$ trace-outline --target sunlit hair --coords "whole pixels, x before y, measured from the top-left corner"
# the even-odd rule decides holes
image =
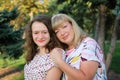
[[[28,63],[33,59],[36,54],[38,50],[38,46],[34,43],[32,35],[32,28],[31,28],[33,23],[36,22],[41,22],[45,25],[46,25],[47,28],[50,36],[50,40],[48,44],[47,43],[46,48],[49,52],[50,51],[54,48],[57,47],[61,47],[61,45],[55,34],[55,33],[52,28],[51,23],[51,18],[49,16],[45,15],[40,15],[36,17],[31,21],[29,23],[26,27],[25,30],[25,41],[26,39],[25,43],[24,48],[27,54],[26,57],[27,64]]]
[[[73,41],[73,45],[76,46],[80,43],[77,43],[80,41],[81,42],[82,39],[88,35],[79,27],[79,26],[75,21],[74,19],[69,16],[65,14],[57,14],[53,16],[51,20],[52,23],[52,27],[54,31],[64,22],[67,21],[71,23],[73,28],[73,30],[75,34],[74,40]]]

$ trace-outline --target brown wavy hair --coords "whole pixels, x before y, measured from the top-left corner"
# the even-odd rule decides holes
[[[49,53],[53,48],[58,47],[63,48],[62,45],[57,38],[54,31],[52,29],[51,21],[51,17],[50,17],[46,15],[40,15],[36,16],[33,20],[29,22],[25,29],[25,34],[24,32],[25,36],[25,40],[24,49],[26,50],[24,50],[26,54],[26,62],[28,63],[33,59],[36,54],[38,49],[37,50],[38,46],[34,43],[32,36],[32,32],[31,27],[33,23],[37,21],[37,22],[41,22],[46,25],[47,28],[50,35],[50,40],[48,44],[46,45],[46,49],[48,49]]]

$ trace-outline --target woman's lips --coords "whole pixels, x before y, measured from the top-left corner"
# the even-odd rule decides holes
[[[44,42],[44,40],[38,40],[38,42]]]
[[[66,40],[68,37],[68,35],[66,35],[62,37],[64,38],[62,39]]]

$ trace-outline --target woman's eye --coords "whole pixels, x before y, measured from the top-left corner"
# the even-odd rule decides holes
[[[38,34],[38,32],[34,32],[33,34]]]
[[[48,32],[46,31],[42,33],[46,34]]]
[[[62,27],[65,28],[68,26],[66,25],[64,26]]]
[[[55,29],[55,33],[58,33],[60,31],[56,30]]]

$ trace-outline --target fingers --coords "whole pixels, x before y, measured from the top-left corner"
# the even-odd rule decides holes
[[[63,53],[63,50],[60,48],[55,48],[50,52],[53,54],[57,53],[58,54]]]

